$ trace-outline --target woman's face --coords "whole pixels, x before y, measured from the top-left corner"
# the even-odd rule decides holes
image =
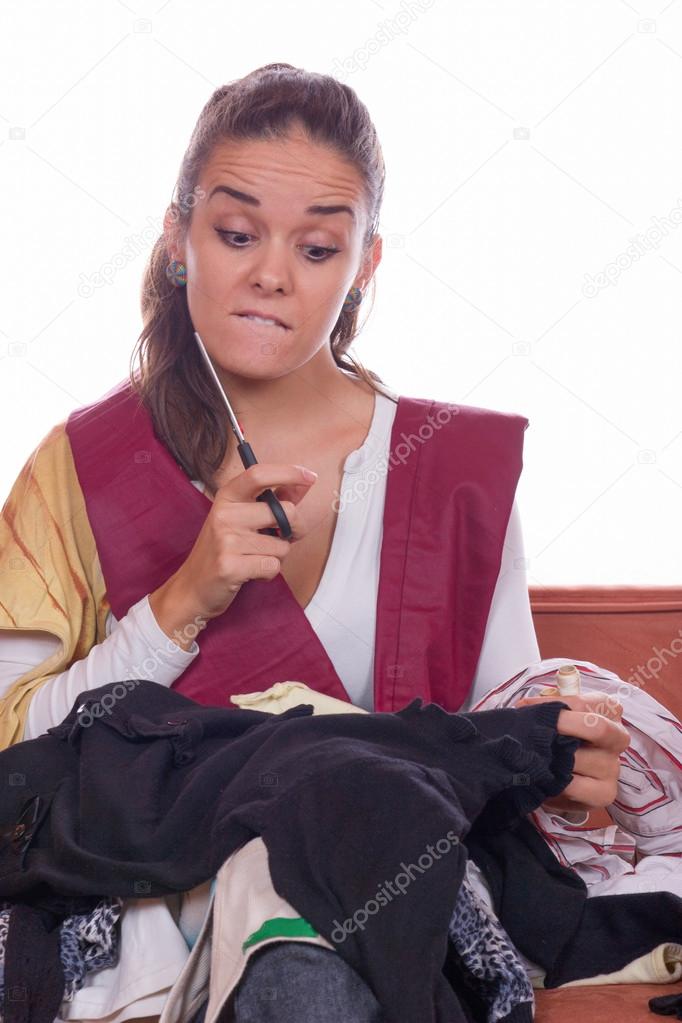
[[[303,134],[293,133],[285,140],[224,143],[215,149],[200,178],[189,230],[184,240],[176,240],[167,221],[167,237],[171,258],[179,259],[187,265],[187,299],[192,322],[217,367],[237,376],[270,379],[289,374],[310,360],[328,341],[350,286],[366,287],[382,254],[380,237],[363,261],[362,242],[367,222],[361,182],[356,170],[327,149],[308,140]],[[280,319],[287,327],[262,324],[239,315],[247,309]],[[331,211],[307,210],[312,206],[345,207]],[[319,355],[334,364],[328,351]]]

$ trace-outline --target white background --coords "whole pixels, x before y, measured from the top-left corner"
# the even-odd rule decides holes
[[[4,3],[0,31],[0,282],[0,500],[4,500],[24,461],[50,428],[124,379],[141,325],[138,296],[141,278],[195,120],[214,88],[268,62],[279,61],[334,75],[354,87],[375,121],[388,166],[381,224],[385,252],[377,273],[377,301],[352,352],[399,393],[520,413],[529,419],[519,490],[530,584],[682,584],[682,333],[682,1],[426,0],[226,4],[199,0]],[[78,285],[114,266],[111,282],[81,298]],[[609,284],[594,284],[611,264]]]

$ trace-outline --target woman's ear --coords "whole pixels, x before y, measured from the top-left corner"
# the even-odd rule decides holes
[[[382,253],[382,237],[378,234],[364,258],[355,280],[354,284],[364,292],[369,284],[381,259]]]
[[[382,252],[383,240],[381,235],[377,235],[373,248],[373,258],[372,273],[375,271],[382,257]]]

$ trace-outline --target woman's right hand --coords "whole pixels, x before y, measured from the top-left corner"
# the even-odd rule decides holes
[[[193,546],[183,564],[150,598],[153,610],[172,601],[186,609],[191,608],[194,615],[211,619],[222,614],[235,599],[243,583],[256,578],[272,579],[280,572],[282,560],[287,556],[291,544],[302,537],[300,521],[296,507],[317,479],[306,479],[303,466],[278,463],[256,463],[218,487],[212,505]],[[292,537],[288,540],[258,532],[262,528],[277,527],[277,523],[267,503],[255,500],[266,488],[273,488],[291,525]]]

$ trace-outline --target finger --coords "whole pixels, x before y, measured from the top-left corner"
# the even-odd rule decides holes
[[[300,499],[316,480],[307,480],[301,466],[277,463],[258,463],[249,467],[220,487],[218,493],[225,499],[237,502],[245,502],[253,500],[268,488],[275,490],[281,486],[289,486],[295,488],[292,492]]]
[[[619,755],[614,750],[606,750],[588,745],[579,747],[576,751],[573,770],[574,774],[599,780],[608,780],[618,778],[620,769]]]
[[[610,694],[592,692],[566,696],[560,694],[554,695],[525,697],[517,702],[514,706],[521,706],[540,702],[559,701],[567,704],[571,710],[598,713],[618,721],[622,718],[623,707],[617,699]]]
[[[608,694],[597,692],[590,692],[582,694],[586,705],[584,709],[593,711],[615,720],[621,720],[623,712],[623,706],[613,694]]]
[[[609,806],[614,800],[617,793],[617,784],[612,781],[597,781],[579,776],[575,776],[561,794],[566,795],[572,799],[584,805],[586,809]]]
[[[563,734],[570,735],[602,748],[622,752],[629,747],[631,736],[627,729],[620,723],[593,712],[584,713],[579,711],[562,710],[557,720],[557,731]]]
[[[273,489],[280,503],[287,501],[297,506],[310,492],[310,484],[306,482],[300,483],[276,485]]]
[[[244,534],[264,528],[278,527],[278,524],[273,513],[266,501],[245,501],[237,504],[223,495],[221,499],[215,501],[217,521],[237,532]],[[292,533],[295,540],[299,538],[296,506],[286,500],[280,503],[292,529]],[[256,553],[259,548],[253,548]],[[227,512],[229,506],[229,517]]]

